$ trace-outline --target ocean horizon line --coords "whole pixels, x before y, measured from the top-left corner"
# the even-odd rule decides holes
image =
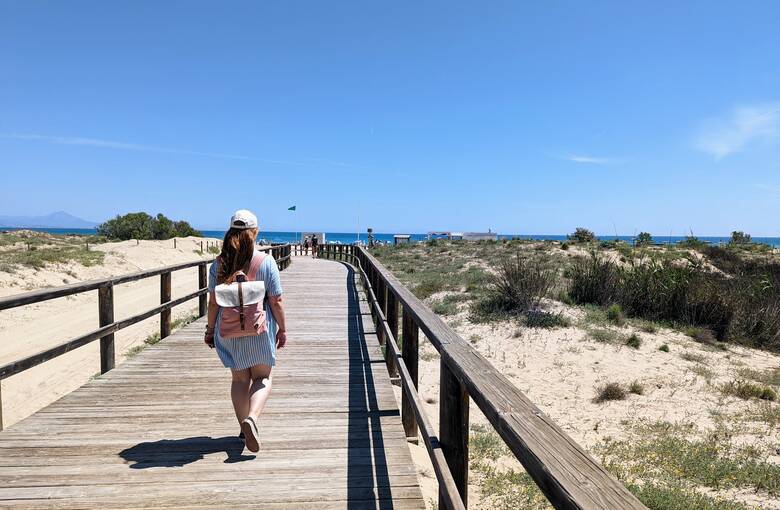
[[[65,228],[43,227],[8,227],[0,226],[0,230],[7,231],[30,230],[55,234],[96,235],[96,228]],[[298,242],[303,232],[324,232],[320,230],[281,231],[265,231],[261,230],[257,237],[272,242]],[[510,234],[496,233],[499,239],[510,239],[564,241],[569,238],[569,234]],[[349,243],[360,240],[364,242],[367,238],[367,232],[348,232],[324,231],[326,241]],[[393,242],[393,235],[410,235],[411,241],[422,241],[428,238],[428,233],[410,233],[402,231],[396,233],[378,232],[371,233],[376,241]],[[654,241],[658,244],[674,244],[684,240],[690,236],[667,235],[653,235]],[[753,236],[752,241],[756,243],[765,244],[775,247],[780,247],[780,236]],[[633,241],[637,235],[596,234],[597,239],[601,241],[617,240],[628,241]],[[712,243],[724,243],[730,241],[730,234],[718,236],[694,236],[701,240]],[[225,230],[215,229],[197,229],[203,236],[220,238],[224,236]]]

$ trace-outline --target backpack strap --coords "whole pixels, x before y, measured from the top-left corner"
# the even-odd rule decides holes
[[[247,278],[253,281],[256,280],[257,273],[265,257],[265,253],[257,251],[255,251],[248,270],[247,274]]]

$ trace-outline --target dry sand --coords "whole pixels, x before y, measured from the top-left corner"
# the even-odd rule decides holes
[[[24,268],[12,274],[0,272],[0,297],[40,288],[59,286],[64,284],[126,274],[173,264],[214,257],[210,254],[200,255],[197,251],[206,238],[177,238],[175,249],[173,241],[130,241],[93,245],[90,249],[105,251],[104,264],[88,267],[77,264],[59,264],[40,270]],[[11,362],[54,346],[98,327],[97,290],[0,312],[0,364]],[[8,427],[80,386],[99,371],[99,341],[83,347],[2,381],[3,424]],[[160,303],[159,276],[117,286],[114,291],[114,307],[117,320],[145,311]],[[121,362],[130,347],[142,344],[145,339],[159,330],[159,320],[156,316],[115,333],[117,363]],[[197,290],[197,268],[190,268],[172,273],[172,298],[176,298]],[[173,319],[193,314],[197,309],[197,299],[173,308]]]
[[[734,419],[762,404],[723,396],[716,387],[738,377],[735,372],[741,367],[763,370],[780,367],[780,356],[762,351],[733,346],[726,352],[708,348],[673,330],[663,329],[651,334],[630,327],[610,327],[624,336],[636,331],[643,341],[639,349],[596,342],[588,338],[585,329],[577,326],[550,330],[521,327],[508,321],[491,324],[474,324],[469,321],[463,304],[460,313],[444,319],[573,438],[589,450],[607,438],[626,439],[630,424],[640,420],[694,423],[705,430],[714,428],[716,419]],[[439,357],[433,346],[420,336],[419,389],[427,415],[438,430],[439,374]],[[769,460],[780,463],[780,457],[774,447],[780,442],[780,432],[764,423],[740,422],[737,441],[763,447],[769,454]],[[428,508],[435,508],[438,486],[424,444],[410,444]],[[627,400],[597,404],[593,402],[597,385],[614,381],[626,384],[639,380],[645,387],[644,395],[629,395]],[[780,509],[780,501],[748,491],[730,491],[729,496],[747,503],[769,509]],[[472,475],[469,491],[470,508],[490,508],[490,504],[480,498],[480,487]],[[550,301],[547,308],[567,314],[575,323],[584,314],[581,310]],[[490,425],[473,402],[470,408],[470,424]],[[522,469],[516,459],[504,457],[498,461],[504,468]],[[703,356],[704,362],[687,361],[680,356],[687,352]],[[714,373],[709,379],[697,373],[702,366]],[[669,345],[670,353],[657,350],[664,343]],[[446,295],[442,293],[425,300],[432,302]],[[396,387],[396,397],[400,400],[401,389]]]

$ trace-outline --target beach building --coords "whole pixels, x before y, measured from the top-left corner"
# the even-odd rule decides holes
[[[489,230],[487,233],[473,232],[463,232],[441,231],[430,231],[427,236],[428,240],[440,238],[451,240],[477,241],[484,240],[492,240],[494,241],[498,239],[498,235]]]
[[[405,244],[409,244],[411,241],[411,235],[405,234],[397,234],[393,236],[394,244],[394,245]]]

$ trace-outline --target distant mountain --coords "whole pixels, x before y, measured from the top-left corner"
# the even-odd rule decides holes
[[[59,211],[43,216],[8,216],[0,215],[0,227],[22,227],[45,228],[94,228],[97,223],[82,219],[74,216],[64,211]]]

